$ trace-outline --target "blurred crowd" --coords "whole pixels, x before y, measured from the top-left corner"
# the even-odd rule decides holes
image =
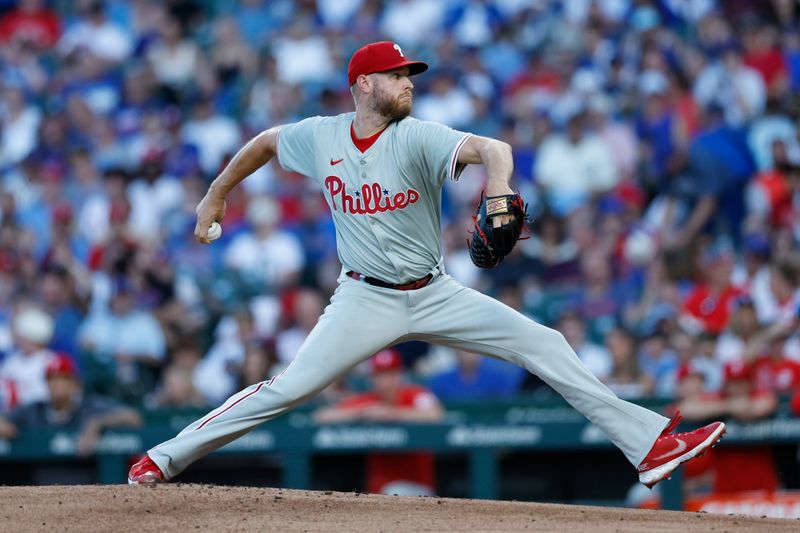
[[[75,0],[0,2],[0,412],[48,400],[48,369],[56,356],[71,359],[83,391],[144,408],[215,406],[242,387],[280,372],[292,359],[334,290],[339,269],[332,222],[321,191],[305,178],[285,172],[275,163],[260,169],[229,196],[223,237],[208,247],[194,243],[194,209],[212,179],[246,140],[271,125],[353,110],[345,72],[350,54],[367,41],[391,39],[409,56],[430,62],[430,71],[415,78],[414,116],[505,141],[514,147],[514,181],[532,207],[532,232],[497,269],[482,272],[472,266],[464,244],[485,178],[480,167],[467,168],[460,181],[444,185],[443,236],[446,270],[464,284],[492,295],[535,320],[560,330],[589,368],[623,398],[660,397],[692,407],[697,397],[716,408],[712,416],[746,416],[740,401],[724,400],[732,381],[746,379],[758,394],[793,397],[800,415],[800,127],[800,25],[793,0],[239,0]],[[542,382],[509,364],[418,343],[397,346],[408,380],[428,386],[443,402],[548,394]],[[371,370],[366,364],[325,392],[328,402],[344,401]]]

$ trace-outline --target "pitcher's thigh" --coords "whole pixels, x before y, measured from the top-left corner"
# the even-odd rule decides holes
[[[415,317],[415,333],[433,342],[484,355],[499,357],[529,368],[529,363],[554,351],[565,352],[570,351],[563,336],[558,332],[540,324],[493,298],[471,289],[462,288],[454,294],[433,303],[432,308]]]
[[[350,285],[341,287],[302,345],[294,359],[282,373],[271,380],[270,387],[279,393],[297,399],[321,390],[335,379],[362,361],[393,343],[407,333],[405,316],[406,310],[402,299],[381,293],[374,293],[367,288],[355,285],[361,282],[352,281]]]

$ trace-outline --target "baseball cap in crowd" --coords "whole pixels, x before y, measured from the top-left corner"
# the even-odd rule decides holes
[[[709,246],[704,252],[702,257],[702,261],[705,266],[712,266],[732,263],[734,259],[734,255],[732,250],[728,245],[720,243],[716,243]]]
[[[636,8],[630,16],[630,26],[637,32],[645,32],[657,28],[660,23],[660,16],[658,11],[650,6],[647,5]]]
[[[743,245],[745,253],[767,257],[770,253],[771,245],[768,236],[762,233],[750,233],[744,237]]]
[[[735,298],[732,303],[732,307],[734,311],[738,310],[744,307],[754,308],[755,304],[753,298],[749,294],[745,293]]]
[[[401,48],[396,44],[390,41],[381,41],[368,44],[357,50],[351,58],[348,67],[348,77],[349,85],[354,84],[358,76],[387,71],[408,66],[411,75],[420,74],[429,68],[425,62],[410,60],[406,58]]]
[[[397,351],[390,349],[379,352],[371,358],[371,367],[372,373],[376,373],[388,371],[402,370],[403,364],[402,358]]]
[[[63,375],[71,377],[78,377],[77,367],[74,361],[69,356],[60,353],[53,357],[46,368],[46,377],[51,377],[55,375]]]
[[[639,77],[639,90],[641,94],[648,95],[663,94],[668,89],[669,83],[665,75],[659,71],[650,69],[643,71]]]
[[[30,342],[41,345],[47,345],[50,341],[54,332],[54,323],[49,314],[37,308],[30,307],[22,310],[14,317],[13,324],[13,330],[16,335]]]

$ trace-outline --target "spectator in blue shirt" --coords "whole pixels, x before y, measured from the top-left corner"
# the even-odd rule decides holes
[[[50,342],[50,348],[58,352],[77,353],[78,346],[77,341],[77,332],[83,319],[83,314],[77,303],[74,292],[74,282],[69,272],[60,266],[54,266],[43,272],[39,289],[41,299],[47,310],[54,319],[55,326],[53,336]]]
[[[667,233],[664,244],[666,248],[674,250],[684,247],[697,235],[707,229],[712,230],[717,236],[721,233],[732,236],[735,242],[739,242],[742,229],[740,225],[745,216],[744,185],[757,169],[743,130],[726,125],[722,120],[722,109],[716,108],[707,111],[705,118],[705,129],[690,145],[688,166],[685,171],[672,182],[672,196],[689,211],[680,224],[680,228]],[[671,226],[671,221],[664,226]]]
[[[517,391],[522,377],[515,366],[465,351],[456,351],[456,357],[457,363],[455,368],[433,376],[429,382],[429,387],[436,396],[444,401],[464,401],[509,398]]]
[[[674,397],[677,380],[677,373],[680,362],[677,355],[669,346],[668,339],[663,332],[656,330],[650,334],[643,344],[638,356],[639,365],[642,370],[654,382],[654,395],[658,397]]]
[[[103,392],[116,395],[121,400],[137,403],[154,387],[156,374],[165,360],[167,349],[164,333],[156,317],[147,309],[137,307],[136,294],[129,280],[125,278],[116,279],[108,311],[103,309],[90,313],[78,328],[78,341],[84,352],[83,362],[87,368],[87,372],[95,374],[87,380],[89,388],[97,387]]]

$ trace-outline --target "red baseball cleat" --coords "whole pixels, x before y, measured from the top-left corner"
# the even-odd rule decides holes
[[[670,434],[678,425],[682,417],[678,412],[670,423],[662,432],[647,455],[638,468],[640,482],[649,488],[666,478],[682,463],[702,455],[719,442],[726,432],[725,424],[721,422],[715,422],[690,432]]]
[[[128,483],[131,485],[147,485],[166,482],[166,480],[160,468],[150,459],[148,455],[146,455],[131,467],[128,476]]]

